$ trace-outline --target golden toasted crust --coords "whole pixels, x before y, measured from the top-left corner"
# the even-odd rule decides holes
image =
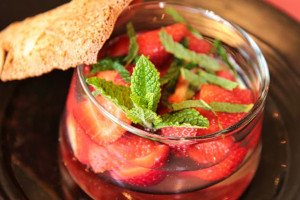
[[[54,69],[60,69],[65,70],[71,67],[75,67],[79,64],[92,64],[96,62],[98,52],[109,37],[113,29],[116,19],[124,8],[129,4],[131,0],[74,0],[69,3],[63,5],[52,10],[10,25],[0,33],[0,77],[2,81],[5,81],[36,76],[49,72]]]

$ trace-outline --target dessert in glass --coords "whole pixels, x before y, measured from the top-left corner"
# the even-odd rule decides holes
[[[65,168],[78,185],[91,197],[96,199],[238,199],[251,181],[256,171],[260,159],[261,147],[260,138],[264,106],[269,84],[269,75],[266,62],[261,52],[253,40],[240,28],[209,11],[186,6],[159,2],[149,2],[130,6],[122,14],[117,22],[112,36],[99,53],[98,62],[93,65],[81,65],[75,70],[70,87],[65,109],[60,126],[60,147]]]

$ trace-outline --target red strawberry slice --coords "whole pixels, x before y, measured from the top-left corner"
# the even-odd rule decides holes
[[[143,187],[154,185],[160,182],[165,178],[167,172],[163,171],[154,169],[149,169],[141,167],[126,167],[119,171],[115,171],[111,172],[111,176],[115,179],[124,182],[134,185],[139,186],[145,186]]]
[[[213,165],[222,161],[227,157],[228,157],[232,150],[233,150],[234,142],[233,138],[230,136],[226,137],[226,138],[208,142],[200,143],[194,145],[189,148],[188,154],[192,159],[201,165],[208,166],[209,166]]]
[[[133,165],[134,167],[157,168],[159,168],[164,165],[167,161],[169,154],[169,148],[167,145],[163,144],[135,135],[131,133],[127,133],[122,137],[114,143],[106,147],[110,154],[112,158],[120,161],[124,166],[129,165]]]
[[[189,82],[186,80],[181,77],[183,76],[179,76],[178,80],[176,85],[175,92],[169,96],[168,101],[170,103],[178,103],[182,101],[186,100],[186,94],[188,90]]]
[[[161,129],[161,134],[162,136],[179,137],[193,137],[197,135],[197,128],[185,127],[167,127]],[[190,145],[184,144],[169,144],[170,148],[171,146],[171,151],[174,155],[179,156],[185,156],[187,151]]]
[[[188,48],[191,50],[197,52],[195,53],[207,54],[209,53],[212,47],[211,48],[211,44],[206,41],[207,40],[197,38],[195,35],[189,32],[188,32],[186,36],[186,37],[188,40]]]
[[[235,150],[225,159],[225,160],[218,164],[211,167],[195,171],[183,172],[184,175],[194,176],[206,181],[217,181],[222,179],[232,174],[239,166],[244,159],[247,153],[247,149],[245,148],[239,148]]]
[[[242,104],[248,104],[253,103],[253,99],[252,92],[248,89],[244,89],[236,88],[231,91],[216,85],[207,84],[203,84],[201,87],[201,92],[196,95],[195,99],[201,99],[205,101],[206,103],[217,102],[224,102]]]
[[[127,35],[124,35],[114,39],[114,41],[110,41],[114,44],[108,49],[109,53],[109,57],[126,56],[128,54],[129,46],[129,39]]]
[[[166,145],[132,134],[125,134],[122,138],[107,147],[107,151],[110,152],[111,160],[117,160],[122,164],[116,165],[111,173],[114,178],[130,184],[142,186],[147,186],[155,184],[162,180],[166,173],[157,169],[165,165],[168,159],[169,155],[169,147]]]
[[[140,34],[137,38],[137,42],[139,46],[139,54],[142,55],[149,56],[150,61],[156,66],[160,66],[164,61],[168,59],[171,55],[165,51],[165,49],[162,45],[160,40],[159,31],[161,31],[161,29],[157,29],[159,30],[148,31]],[[177,24],[176,24],[165,27],[165,31],[173,37],[173,40],[179,42],[183,37],[186,31],[186,26],[183,24],[179,23]]]
[[[97,110],[97,108],[88,100],[79,103],[74,107],[73,111],[74,117],[76,121],[86,134],[95,142],[100,145],[111,143],[121,137],[126,131],[126,130],[110,120]],[[109,112],[119,119],[129,124],[132,122],[127,118],[125,113],[110,101],[100,95],[96,98],[100,105],[101,105]]]
[[[220,70],[216,72],[216,75],[220,77],[231,81],[235,81],[235,77],[234,76],[230,71],[226,70]]]
[[[113,82],[114,82],[114,84],[128,86],[132,85],[130,83],[126,83],[120,75],[119,73],[118,73],[115,78]],[[129,71],[130,75],[131,76],[133,72],[133,68],[135,67],[135,64],[127,64],[129,65],[125,66],[125,70],[126,69]]]

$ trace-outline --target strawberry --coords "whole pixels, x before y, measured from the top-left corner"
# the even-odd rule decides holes
[[[122,78],[119,73],[118,73],[115,78],[113,82],[114,82],[114,84],[122,85],[126,86],[130,86],[130,83],[126,83]],[[129,65],[125,66],[125,70],[126,68],[130,73],[131,76],[133,72],[133,68],[136,66],[133,64],[127,64]]]
[[[220,70],[216,72],[216,75],[220,77],[231,81],[235,81],[235,78],[231,72],[227,70]]]
[[[209,44],[206,40],[197,38],[195,35],[189,32],[186,35],[187,40],[188,38],[188,48],[191,50],[196,52],[197,53],[204,54],[208,54],[212,48],[210,42]]]
[[[232,137],[228,136],[226,138],[208,142],[200,143],[193,145],[189,148],[188,155],[194,160],[201,165],[210,166],[220,162],[226,158],[231,152],[233,147],[234,141]]]
[[[126,56],[128,54],[129,46],[129,39],[127,35],[124,35],[117,38],[113,41],[111,42],[113,43],[111,47],[110,47],[108,51],[109,51],[109,57]]]
[[[111,174],[114,178],[130,184],[142,186],[147,186],[155,184],[162,180],[165,176],[165,172],[156,169],[163,167],[162,166],[167,162],[169,154],[169,147],[166,145],[132,134],[125,134],[122,138],[107,147],[107,151],[110,152],[111,160],[119,160],[120,164],[117,166],[115,166]]]
[[[181,174],[185,175],[197,177],[203,180],[208,181],[217,181],[222,179],[232,174],[239,166],[244,159],[247,153],[247,149],[245,148],[239,148],[235,150],[225,159],[225,160],[211,167],[194,171],[184,172]]]
[[[195,99],[200,99],[204,100],[208,104],[212,102],[224,102],[242,104],[248,104],[253,103],[253,97],[251,92],[249,89],[245,89],[235,88],[232,91],[228,90],[216,85],[204,84],[201,87],[201,91],[195,97]]]
[[[186,80],[181,77],[183,76],[179,76],[178,80],[176,85],[175,92],[168,97],[168,102],[171,103],[178,103],[182,101],[186,100],[186,94],[188,90],[189,82]]]
[[[161,129],[161,135],[165,136],[176,137],[193,137],[197,135],[197,128],[185,127],[166,127]]]
[[[101,71],[96,73],[94,76],[104,79],[107,81],[114,81],[117,75],[118,75],[118,71],[112,70],[107,70],[105,71]]]
[[[149,169],[141,167],[126,167],[119,171],[115,171],[111,172],[111,176],[115,179],[119,180],[120,181],[128,183],[132,185],[147,187],[148,186],[154,185],[160,182],[165,178],[167,172],[163,171],[154,169]]]
[[[142,55],[149,56],[150,61],[156,66],[158,67],[159,66],[172,55],[168,53],[167,53],[165,49],[162,45],[160,40],[159,31],[162,29],[156,29],[158,30],[148,31],[140,34],[137,38],[137,42],[139,46],[139,54]],[[165,27],[165,31],[173,37],[173,40],[179,42],[183,37],[186,31],[186,26],[183,24],[179,23],[177,24],[176,24]]]
[[[74,117],[76,121],[86,134],[95,142],[100,145],[111,143],[121,137],[126,131],[126,130],[121,127],[113,122],[101,113],[100,113],[90,100],[86,100],[79,103],[74,107],[73,112]],[[109,112],[119,119],[129,124],[132,122],[127,118],[125,113],[110,101],[100,95],[96,97],[96,98],[100,105],[102,106]]]

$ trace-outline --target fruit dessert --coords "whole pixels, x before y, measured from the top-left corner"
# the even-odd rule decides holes
[[[66,106],[65,121],[65,133],[75,160],[82,165],[88,171],[109,184],[139,192],[157,194],[172,194],[204,190],[220,183],[227,185],[231,177],[246,177],[245,164],[247,160],[255,158],[251,166],[252,176],[257,166],[259,155],[259,142],[261,127],[261,119],[252,120],[249,125],[237,126],[236,123],[243,119],[252,108],[257,97],[244,83],[240,72],[236,70],[236,64],[226,51],[226,47],[217,39],[206,38],[186,22],[175,10],[170,9],[166,11],[176,19],[177,23],[153,30],[148,30],[136,32],[133,23],[127,23],[127,34],[116,37],[109,42],[99,54],[97,64],[81,66],[81,71],[87,86],[94,99],[94,103],[82,90],[78,88],[80,84],[75,74],[72,81]],[[251,179],[249,177],[242,188],[243,191]],[[232,178],[232,182],[241,180]]]

